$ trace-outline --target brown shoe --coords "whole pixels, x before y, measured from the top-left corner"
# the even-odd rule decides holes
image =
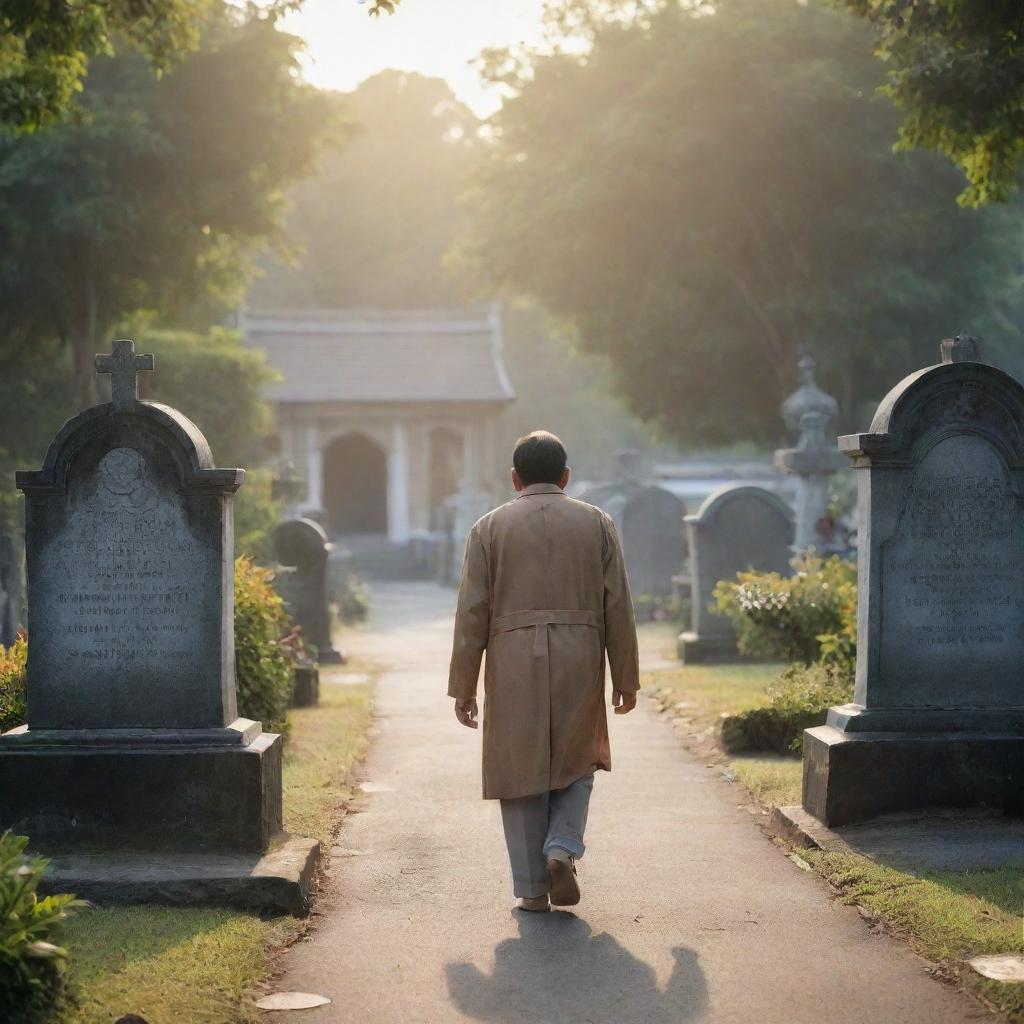
[[[548,912],[550,909],[548,895],[537,897],[518,898],[513,909],[536,913]]]
[[[556,906],[572,906],[579,903],[581,896],[576,876],[575,866],[571,858],[549,857],[547,861],[547,870],[549,881],[549,892],[550,902]]]

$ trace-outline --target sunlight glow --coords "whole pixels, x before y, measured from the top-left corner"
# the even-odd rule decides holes
[[[485,48],[524,43],[539,44],[543,37],[541,18],[544,0],[405,0],[396,15],[371,18],[358,0],[306,0],[301,9],[283,19],[282,28],[305,39],[308,47],[303,69],[308,80],[319,87],[347,91],[384,68],[397,68],[445,78],[460,99],[481,115],[488,115],[501,104],[498,92],[483,89],[470,62]]]

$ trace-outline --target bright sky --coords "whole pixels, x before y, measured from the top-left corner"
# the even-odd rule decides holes
[[[385,68],[416,71],[448,80],[458,97],[482,116],[490,113],[501,104],[497,92],[482,89],[475,71],[468,63],[484,48],[525,42],[540,43],[542,36],[541,14],[544,0],[404,0],[395,15],[370,18],[367,7],[356,0],[305,0],[302,9],[283,20],[282,28],[307,40],[306,77],[318,87],[348,91],[368,77]]]

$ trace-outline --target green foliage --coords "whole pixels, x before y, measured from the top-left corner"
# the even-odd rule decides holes
[[[155,355],[155,373],[139,375],[141,396],[176,407],[198,424],[210,442],[218,465],[247,466],[259,461],[266,448],[266,440],[272,429],[272,406],[262,398],[262,388],[274,377],[261,352],[243,345],[237,332],[216,327],[204,333],[143,328],[125,335],[136,338],[138,349]]]
[[[286,733],[287,729],[287,714],[292,690],[294,664],[288,646],[281,642],[291,632],[291,624],[283,603],[272,587],[272,571],[254,565],[250,559],[243,556],[236,559],[234,583],[234,617],[236,673],[238,692],[238,710],[240,716],[262,722],[266,731]]]
[[[237,553],[247,556],[258,564],[267,565],[273,560],[272,531],[280,520],[280,508],[272,493],[273,485],[273,471],[264,468],[247,471],[244,483],[234,498],[235,549]]]
[[[823,659],[838,665],[850,675],[856,654],[857,572],[855,563],[833,556],[826,559],[811,553],[794,559],[792,576],[751,571],[739,573],[734,581],[720,581],[714,591],[717,609],[731,620],[736,631],[740,650],[751,655],[797,662],[808,665]]]
[[[283,212],[282,188],[306,175],[332,122],[329,101],[297,76],[297,40],[277,30],[273,19],[261,17],[256,9],[215,3],[196,50],[158,79],[146,59],[128,48],[92,61],[78,118],[28,135],[0,137],[0,353],[53,338],[69,346],[79,403],[94,401],[92,355],[107,343],[111,328],[134,310],[151,309],[168,316],[192,313],[206,305],[238,303],[249,269],[249,251],[277,233]]]
[[[196,45],[202,15],[210,6],[210,0],[77,0],[73,3],[44,3],[39,0],[6,0],[0,14],[0,126],[17,130],[31,130],[66,116],[85,76],[90,55],[111,52],[114,38],[129,41],[148,55],[155,69],[165,69],[184,52]]]
[[[87,905],[70,895],[38,896],[37,889],[48,862],[42,859],[28,857],[25,853],[27,838],[5,833],[0,836],[0,1019],[9,1024],[33,1024],[47,1020],[62,996],[63,980],[63,961],[67,954],[60,944],[62,923],[71,911]]]
[[[724,750],[732,752],[756,750],[801,754],[804,729],[824,724],[828,708],[849,702],[853,696],[853,677],[840,666],[832,664],[793,665],[784,670],[779,680],[768,688],[769,704],[724,717],[721,724],[721,739]]]
[[[15,643],[6,648],[0,646],[0,733],[25,723],[27,719],[26,688],[27,644],[24,637],[20,637]]]
[[[575,332],[586,351],[610,357],[619,389],[637,414],[684,443],[778,442],[780,401],[792,390],[797,349],[806,344],[818,354],[826,385],[849,415],[866,399],[884,394],[903,374],[935,360],[936,341],[968,322],[985,335],[995,323],[1019,345],[1014,289],[1019,266],[1019,210],[965,211],[952,204],[960,176],[946,161],[930,153],[892,153],[899,114],[875,93],[883,72],[872,54],[871,30],[862,21],[815,0],[724,0],[695,14],[691,4],[592,0],[569,5],[578,25],[580,11],[589,18],[564,48],[553,53],[489,54],[484,71],[512,93],[491,121],[470,195],[475,216],[460,255],[490,285],[531,297]]]
[[[1024,152],[1024,18],[1019,0],[839,0],[840,4],[869,20],[877,32],[876,53],[887,66],[887,92],[905,113],[899,139],[902,148],[929,147],[946,155],[962,169],[969,183],[958,199],[965,206],[1005,199],[1017,189],[1019,171]]]

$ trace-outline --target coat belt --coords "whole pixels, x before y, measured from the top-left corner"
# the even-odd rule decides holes
[[[603,615],[595,611],[584,609],[537,609],[511,613],[494,618],[491,623],[490,633],[492,637],[500,633],[536,626],[534,649],[534,656],[542,656],[547,654],[547,631],[545,627],[549,625],[584,625],[599,629],[603,628]]]

